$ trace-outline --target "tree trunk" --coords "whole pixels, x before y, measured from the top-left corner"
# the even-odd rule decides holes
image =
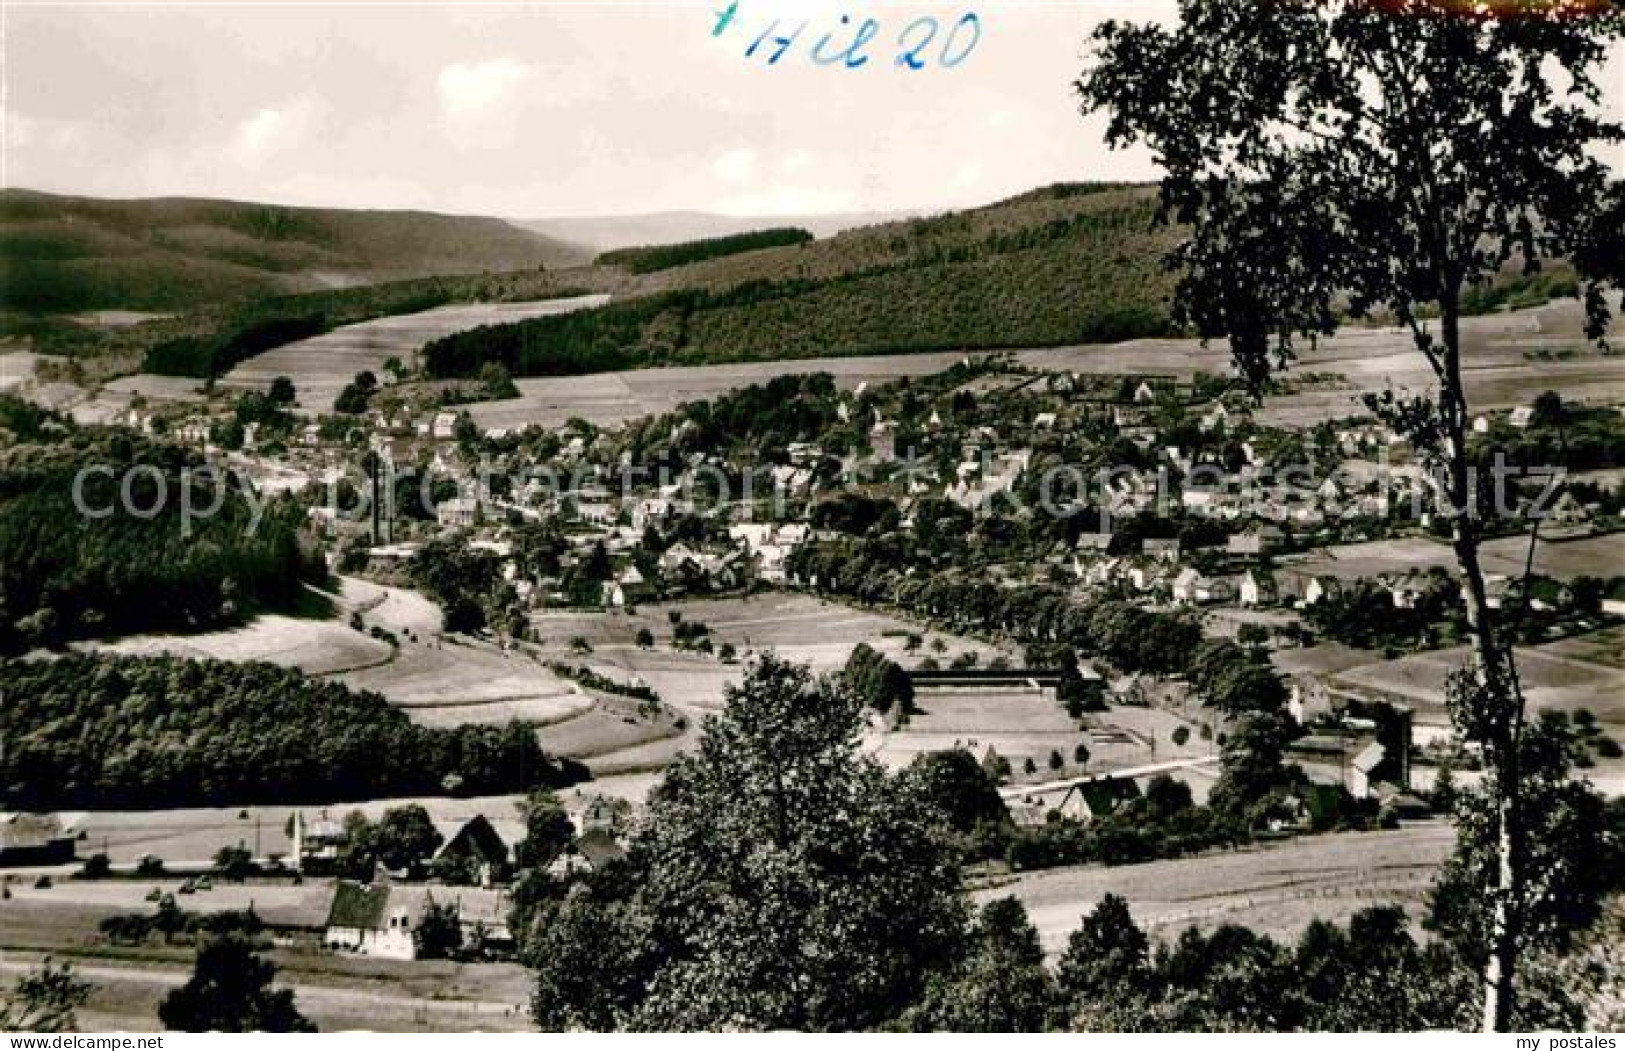
[[[1514,711],[1504,728],[1497,722],[1500,739],[1482,742],[1495,771],[1497,872],[1483,980],[1482,1031],[1503,1032],[1510,1029],[1518,948],[1514,906],[1520,881],[1517,846],[1519,773],[1517,766],[1523,702],[1510,666],[1514,656],[1499,647],[1479,555],[1479,535],[1476,484],[1470,476],[1466,443],[1467,405],[1460,369],[1459,307],[1453,296],[1446,296],[1441,309],[1444,375],[1441,385],[1440,407],[1445,436],[1453,549],[1462,575],[1466,615],[1471,639],[1476,676],[1481,684],[1497,682],[1514,691]]]

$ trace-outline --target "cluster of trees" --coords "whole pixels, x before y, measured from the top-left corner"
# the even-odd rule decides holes
[[[429,374],[442,377],[471,376],[488,360],[498,360],[516,376],[566,375],[646,366],[951,349],[1044,345],[1113,340],[1164,333],[1169,325],[1161,297],[1169,281],[1151,262],[1171,241],[1170,231],[1152,226],[1152,202],[1141,196],[1111,208],[1090,208],[1082,217],[1051,207],[1007,210],[1011,229],[970,219],[873,236],[865,247],[852,242],[843,267],[812,259],[807,277],[767,259],[759,270],[730,271],[731,282],[703,269],[690,286],[606,305],[596,309],[478,329],[433,341],[423,351]]]
[[[500,274],[449,275],[254,299],[227,306],[205,309],[124,329],[109,336],[90,331],[58,333],[54,346],[61,351],[96,351],[140,365],[142,371],[204,379],[220,375],[248,356],[345,325],[387,316],[414,313],[455,302],[497,302],[582,294],[592,289],[565,282],[555,272],[534,269]],[[579,277],[591,283],[592,274],[578,272]]]
[[[197,913],[179,908],[173,896],[165,894],[159,901],[155,913],[116,914],[105,918],[98,924],[98,930],[113,943],[123,945],[142,945],[155,934],[161,935],[167,944],[178,937],[193,940],[206,936],[235,934],[248,938],[257,937],[264,929],[264,923],[251,906],[244,910],[225,910],[208,913]]]
[[[342,388],[334,403],[334,409],[337,413],[355,415],[365,413],[379,389],[378,381],[374,373],[368,370],[364,370],[355,374],[351,381]]]
[[[1199,620],[1187,611],[1157,611],[1105,596],[1082,601],[1064,590],[1047,586],[1003,587],[984,580],[964,580],[950,572],[910,575],[907,571],[914,550],[889,538],[807,544],[790,557],[790,569],[804,580],[816,580],[816,590],[868,603],[889,605],[959,633],[998,632],[1021,644],[1069,645],[1075,653],[1097,657],[1126,672],[1184,673],[1202,640]]]
[[[142,370],[160,375],[190,377],[206,379],[218,377],[243,360],[273,348],[323,333],[333,326],[323,314],[257,317],[238,326],[206,334],[177,337],[152,346],[143,357]]]
[[[500,575],[500,559],[488,551],[476,550],[454,539],[437,539],[424,545],[411,567],[411,580],[441,606],[446,630],[456,632],[474,632],[492,625],[523,635],[523,618],[518,613],[517,593]]]
[[[1288,699],[1286,686],[1271,664],[1264,650],[1225,640],[1206,640],[1198,646],[1186,670],[1192,694],[1204,704],[1235,718],[1252,711],[1268,714],[1281,712]]]
[[[910,677],[902,667],[866,643],[859,643],[852,651],[843,669],[841,677],[842,683],[865,707],[881,713],[892,713],[896,719],[906,718],[913,708],[914,693]]]
[[[193,974],[184,984],[171,991],[159,1005],[158,1018],[166,1030],[184,1032],[315,1032],[315,1026],[296,1009],[293,990],[273,988],[277,967],[255,953],[252,944],[238,936],[229,935],[208,939],[197,951]]]
[[[262,803],[322,803],[342,800],[434,794],[494,794],[572,783],[587,776],[578,763],[551,758],[539,748],[533,726],[522,723],[441,730],[418,727],[381,697],[263,663],[236,663],[155,657],[73,655],[44,661],[11,660],[0,664],[0,687],[6,699],[0,722],[7,746],[0,758],[0,789],[15,807],[44,810],[77,807],[130,808]]]
[[[672,765],[624,859],[532,900],[525,955],[538,974],[532,1014],[543,1029],[1235,1030],[1460,1028],[1472,1020],[1489,852],[1483,844],[1453,869],[1438,894],[1463,910],[1433,909],[1437,939],[1419,945],[1402,911],[1385,908],[1362,911],[1345,927],[1315,922],[1293,946],[1230,925],[1206,934],[1193,929],[1155,951],[1121,899],[1108,898],[1084,918],[1054,972],[1046,967],[1036,933],[1018,902],[1004,898],[973,911],[958,885],[962,837],[1001,820],[1002,803],[972,757],[960,752],[926,757],[890,776],[856,747],[862,708],[846,689],[770,657],[755,665],[692,753]],[[1521,981],[1525,1027],[1576,1028],[1584,1019],[1574,986],[1559,977],[1563,945],[1595,917],[1601,895],[1620,881],[1601,813],[1580,819],[1582,792],[1551,785],[1562,798],[1535,802],[1553,821],[1542,868],[1554,878],[1530,904],[1532,951],[1552,954],[1553,970]],[[1160,782],[1125,825],[1158,820],[1149,810],[1190,815],[1189,797],[1172,782]]]
[[[1527,427],[1515,428],[1504,424],[1493,427],[1489,435],[1478,439],[1472,451],[1476,461],[1485,469],[1492,467],[1495,453],[1503,454],[1507,463],[1533,469],[1565,468],[1570,471],[1610,469],[1625,466],[1625,419],[1611,407],[1592,407],[1565,401],[1555,392],[1547,390],[1531,401],[1532,416]]]
[[[795,227],[778,227],[725,236],[701,239],[666,245],[627,247],[600,254],[594,262],[601,265],[624,267],[634,274],[646,274],[691,263],[760,249],[803,244],[815,239],[808,230]]]
[[[258,521],[237,480],[223,470],[208,474],[195,453],[121,432],[85,429],[42,444],[22,443],[0,450],[0,653],[74,639],[140,631],[197,630],[236,622],[258,611],[293,608],[303,597],[305,583],[326,576],[320,557],[301,542],[302,513],[290,500],[267,500]]]
[[[1440,569],[1409,606],[1397,606],[1387,586],[1373,580],[1359,580],[1337,588],[1305,609],[1306,620],[1318,635],[1355,648],[1394,651],[1436,644],[1441,638],[1459,636],[1465,625],[1459,587]]]

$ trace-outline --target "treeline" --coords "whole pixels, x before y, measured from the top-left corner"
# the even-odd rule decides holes
[[[288,500],[268,501],[256,512],[233,476],[199,473],[202,462],[192,451],[119,432],[72,430],[54,442],[0,447],[0,654],[35,645],[53,646],[74,639],[138,632],[199,630],[234,623],[260,611],[292,608],[304,598],[304,583],[326,575],[318,553],[301,544],[302,511]],[[28,415],[0,411],[0,417],[29,429]],[[183,497],[195,513],[183,519]]]
[[[182,337],[156,345],[147,352],[142,365],[143,371],[170,376],[213,378],[223,374],[240,362],[254,355],[288,343],[318,335],[331,329],[332,325],[323,314],[311,314],[291,317],[272,317],[251,321],[240,327],[202,336]]]
[[[438,730],[418,726],[379,696],[268,664],[106,655],[75,655],[49,660],[11,660],[0,664],[0,731],[8,745],[0,757],[0,793],[10,806],[26,809],[183,807],[249,804],[314,804],[395,796],[500,794],[571,784],[588,776],[579,763],[551,758],[538,745],[534,727],[524,723]]]
[[[924,578],[907,575],[908,555],[894,537],[873,541],[846,541],[807,545],[793,553],[789,570],[819,592],[895,608],[938,624],[952,633],[997,632],[1021,644],[1067,644],[1080,655],[1098,657],[1122,671],[1180,675],[1188,670],[1202,640],[1200,621],[1187,611],[1154,611],[1126,601],[1109,598],[1076,599],[1063,589],[1044,586],[1010,587],[938,573]]]
[[[101,368],[114,371],[132,369],[204,379],[222,374],[248,356],[341,326],[388,316],[413,313],[452,303],[513,301],[571,296],[608,288],[607,280],[591,270],[572,270],[567,276],[556,271],[529,270],[507,273],[443,276],[253,299],[109,331],[64,323],[40,334],[39,348],[55,353],[104,358]]]
[[[796,245],[812,241],[814,237],[808,230],[795,227],[780,227],[665,245],[628,247],[603,253],[594,261],[598,264],[624,267],[634,274],[645,274],[691,263],[766,248]]]
[[[1149,201],[1051,219],[1032,219],[1008,229],[989,225],[985,217],[964,215],[912,224],[881,242],[872,237],[854,247],[868,262],[815,276],[794,276],[782,266],[762,268],[774,278],[741,274],[736,281],[682,288],[585,311],[477,329],[433,341],[424,349],[424,362],[432,376],[471,377],[487,361],[498,361],[516,376],[569,375],[649,366],[1115,341],[1167,333],[1166,278],[1158,265],[1169,235],[1152,227]]]

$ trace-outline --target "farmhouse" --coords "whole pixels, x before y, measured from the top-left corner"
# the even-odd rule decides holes
[[[342,879],[337,884],[325,926],[323,944],[330,949],[389,959],[412,960],[416,955],[412,932],[412,918],[403,904],[390,908],[391,887],[387,884],[366,885]]]
[[[57,816],[16,813],[0,813],[0,867],[39,866],[71,863],[75,857],[75,839]]]
[[[500,949],[513,945],[507,922],[507,896],[499,891],[380,883],[371,885],[342,880],[336,885],[323,936],[323,945],[331,950],[387,959],[412,960],[417,956],[413,933],[432,904],[449,905],[456,909],[466,945],[475,935],[486,947]]]
[[[1375,771],[1385,758],[1386,751],[1373,734],[1341,734],[1327,733],[1309,735],[1291,744],[1285,751],[1284,761],[1299,767],[1313,784],[1344,787],[1357,799],[1370,798],[1374,793]]]
[[[448,828],[438,828],[444,840],[433,856],[433,862],[460,862],[466,865],[480,886],[489,886],[499,870],[509,859],[509,846],[484,815],[478,814],[462,823],[451,823]]]

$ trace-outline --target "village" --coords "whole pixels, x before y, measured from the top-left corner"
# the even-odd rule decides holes
[[[1043,591],[1065,604],[1106,604],[1156,615],[1149,629],[1265,656],[1281,681],[1295,734],[1283,756],[1306,780],[1254,830],[1265,837],[1336,840],[1338,829],[1411,827],[1434,839],[1440,779],[1471,782],[1475,762],[1451,736],[1440,687],[1461,628],[1447,541],[1434,528],[1428,475],[1396,433],[1358,414],[1300,429],[1261,423],[1250,398],[1214,377],[1047,371],[989,354],[922,377],[842,386],[821,375],[790,376],[624,425],[483,430],[398,363],[351,414],[297,404],[297,390],[217,391],[208,401],[133,403],[120,423],[187,443],[279,499],[297,502],[327,551],[340,609],[320,625],[257,624],[207,637],[113,644],[273,660],[377,690],[426,726],[537,718],[542,745],[582,761],[594,778],[557,796],[568,833],[543,852],[545,879],[565,881],[618,859],[659,770],[690,745],[725,690],[762,651],[808,660],[820,673],[851,676],[856,645],[907,679],[907,704],[870,713],[863,748],[897,771],[929,754],[965,752],[999,788],[1015,837],[971,872],[995,883],[1068,857],[1048,840],[1177,791],[1201,807],[1215,787],[1234,717],[1192,673],[1153,662],[1019,645],[1016,625],[997,635],[934,609],[921,584]],[[7,926],[28,941],[146,945],[154,922],[166,943],[185,944],[203,906],[268,932],[289,958],[445,959],[498,968],[518,951],[509,918],[536,870],[523,799],[508,797],[176,813],[160,824],[136,814],[7,815],[0,829]],[[1578,461],[1562,486],[1511,474],[1511,514],[1484,550],[1495,603],[1521,607],[1531,694],[1592,734],[1597,785],[1625,791],[1620,657],[1625,609],[1620,489]],[[1474,421],[1480,438],[1534,445],[1554,426],[1593,429],[1616,451],[1625,422],[1618,406],[1567,403],[1553,395]],[[879,551],[902,582],[883,586],[860,568]],[[380,828],[396,828],[388,864],[361,845]],[[1538,514],[1539,538],[1527,573],[1530,523]]]

